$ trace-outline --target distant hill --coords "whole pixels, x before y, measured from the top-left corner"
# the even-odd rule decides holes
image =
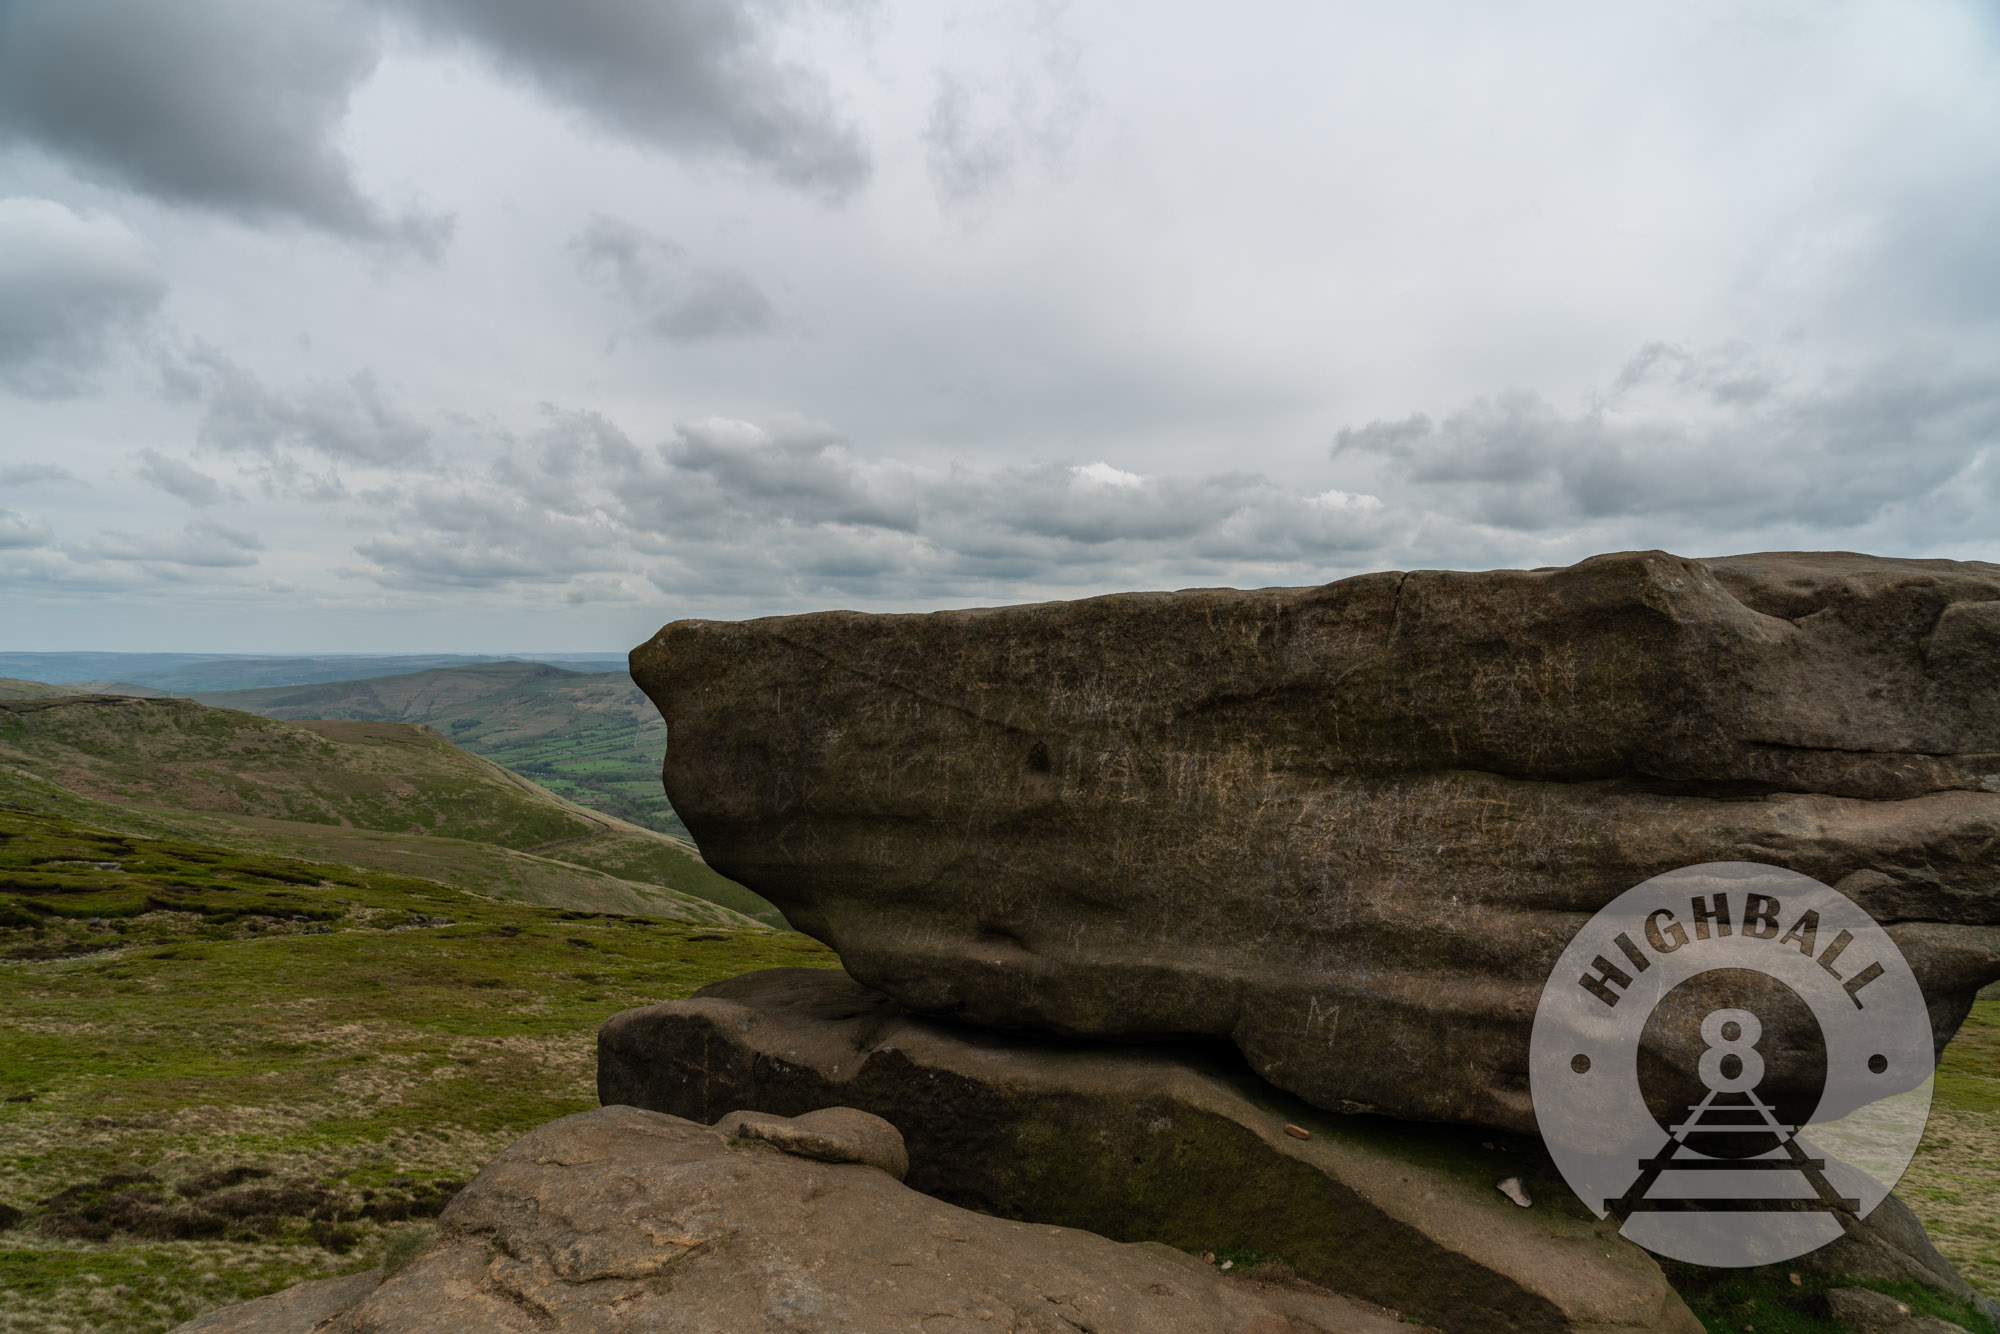
[[[415,655],[330,655],[308,656],[114,653],[26,653],[0,652],[0,674],[51,683],[121,683],[181,694],[350,680],[485,662],[531,660],[585,672],[623,671],[623,654],[606,654],[489,656],[441,654]]]
[[[51,685],[43,682],[5,678],[0,678],[0,700],[51,698],[75,693],[75,688]]]
[[[658,776],[666,748],[666,729],[655,708],[623,672],[580,673],[536,663],[494,662],[312,685],[197,694],[202,703],[284,719],[374,719],[426,723],[463,747],[503,765],[576,802],[642,826],[684,838],[687,832],[667,802]]]
[[[176,692],[119,681],[81,681],[64,683],[58,687],[53,687],[56,693],[66,695],[90,694],[121,695],[142,698],[156,698],[172,696]]]
[[[376,721],[287,722],[183,700],[94,697],[0,699],[0,802],[133,833],[192,836],[275,854],[398,871],[526,902],[696,920],[783,923],[771,905],[709,869],[688,844],[575,804],[497,765],[460,749],[426,726]]]

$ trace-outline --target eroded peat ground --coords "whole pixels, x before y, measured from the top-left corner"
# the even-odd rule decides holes
[[[594,1030],[607,1015],[631,1006],[680,997],[709,982],[769,965],[838,966],[828,950],[797,934],[554,910],[476,897],[435,882],[166,840],[135,839],[43,817],[0,810],[0,1332],[153,1334],[202,1311],[300,1280],[364,1269],[437,1212],[489,1156],[534,1125],[594,1105]]]

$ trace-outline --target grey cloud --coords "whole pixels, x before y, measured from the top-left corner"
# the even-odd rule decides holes
[[[641,574],[659,587],[707,597],[989,596],[1027,582],[1070,587],[1147,583],[1247,566],[1311,582],[1336,562],[1391,541],[1404,522],[1370,495],[1296,495],[1259,476],[1141,477],[1100,463],[1007,469],[931,468],[857,458],[839,435],[822,425],[793,419],[766,427],[718,418],[690,422],[657,449],[639,449],[602,416],[560,414],[540,437],[517,446],[483,487],[426,488],[398,500],[387,531],[357,546],[378,581],[395,586],[483,586],[561,582],[589,576]]]
[[[725,0],[575,0],[556,6],[540,0],[383,0],[415,18],[435,36],[471,43],[552,98],[577,109],[599,126],[655,147],[727,156],[770,172],[782,181],[838,197],[867,180],[871,164],[856,132],[837,115],[822,75],[780,59],[759,19],[767,21],[790,6],[740,4]]]
[[[287,219],[358,240],[407,246],[435,258],[451,236],[452,219],[412,208],[393,210],[364,191],[339,141],[352,97],[379,63],[383,11],[443,38],[469,44],[597,124],[657,148],[732,156],[795,185],[838,196],[866,180],[870,166],[855,134],[835,113],[823,77],[777,58],[764,23],[776,11],[713,0],[581,0],[553,7],[533,0],[187,0],[8,0],[0,5],[0,139],[38,147],[89,178],[256,223]],[[697,277],[702,301],[728,309],[741,296],[726,273]]]
[[[87,373],[102,361],[112,338],[139,325],[156,310],[167,288],[145,241],[113,218],[80,215],[50,200],[17,197],[0,199],[0,385],[37,397],[62,397],[82,391]]]
[[[81,481],[73,473],[61,467],[45,464],[27,464],[0,468],[0,486],[22,486],[48,482],[76,482]]]
[[[1422,415],[1340,431],[1332,448],[1335,460],[1375,457],[1442,511],[1506,529],[1535,534],[1594,521],[1672,517],[1686,530],[1752,534],[1777,524],[1824,530],[1853,529],[1931,504],[1979,476],[2000,441],[2000,375],[1940,367],[1882,367],[1801,384],[1731,348],[1705,356],[1659,345],[1642,351],[1599,400],[1567,414],[1528,390],[1475,400],[1436,422]]]
[[[653,235],[620,220],[599,215],[572,241],[572,249],[585,275],[610,282],[641,316],[647,331],[672,340],[689,341],[763,333],[775,326],[775,314],[769,299],[748,276],[727,267],[699,266],[690,263],[683,248],[669,239]]]
[[[156,585],[165,566],[140,567],[91,559],[49,547],[10,550],[0,543],[0,581],[11,593],[32,592],[60,597],[85,596],[102,593],[129,593]]]
[[[381,582],[404,587],[488,587],[505,583],[563,583],[573,575],[619,568],[613,534],[600,523],[559,514],[503,493],[426,487],[403,499],[395,531],[357,544],[356,553],[376,565]]]
[[[82,554],[98,560],[184,566],[214,569],[251,566],[258,562],[255,553],[264,549],[261,540],[250,532],[209,520],[189,522],[178,535],[141,535],[107,530],[100,540],[85,547]]]
[[[51,151],[85,175],[136,189],[171,202],[212,209],[253,221],[287,218],[354,238],[408,244],[435,254],[449,233],[448,221],[415,213],[394,215],[364,195],[336,141],[350,97],[378,60],[376,25],[366,13],[340,0],[173,0],[13,0],[0,7],[0,133]]]
[[[240,365],[210,350],[190,355],[187,369],[199,375],[207,405],[197,433],[201,445],[223,451],[252,453],[282,464],[286,450],[304,450],[335,463],[397,469],[425,466],[429,459],[429,429],[388,397],[370,370],[363,370],[342,381],[315,381],[289,393],[272,390]],[[317,478],[317,485],[342,495],[335,479]],[[296,466],[282,470],[288,480],[299,476]]]
[[[42,547],[51,543],[52,535],[46,525],[38,517],[0,508],[0,549],[29,549]]]
[[[1062,172],[1090,99],[1080,69],[1079,49],[1061,30],[1058,9],[1040,5],[1028,14],[1030,59],[1003,70],[978,73],[948,69],[940,74],[923,134],[928,172],[936,198],[948,209],[963,210],[987,201],[1035,170],[1047,176]],[[993,42],[988,49],[1006,49]]]
[[[186,463],[150,449],[141,451],[140,477],[160,490],[198,507],[216,504],[225,497],[225,489],[215,479]]]
[[[1052,466],[1007,471],[962,498],[967,514],[990,514],[1011,531],[1090,545],[1123,540],[1184,542],[1213,527],[1250,502],[1264,479],[1243,475],[1145,479],[1100,465]]]
[[[892,470],[871,469],[854,461],[837,433],[815,423],[784,423],[772,432],[743,422],[712,418],[684,425],[663,452],[674,473],[669,484],[682,492],[699,485],[706,503],[720,504],[736,515],[781,515],[790,521],[811,524],[842,524],[910,531],[919,523],[916,499]]]

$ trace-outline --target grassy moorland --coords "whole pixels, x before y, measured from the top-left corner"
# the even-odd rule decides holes
[[[370,721],[286,722],[177,699],[98,697],[0,700],[0,801],[140,832],[174,832],[278,854],[403,870],[483,892],[556,906],[667,916],[747,915],[774,926],[783,920],[767,902],[709,869],[690,845],[569,801],[488,760],[468,753],[425,725]]]
[[[0,700],[35,699],[59,697],[68,693],[64,688],[34,681],[0,677]]]
[[[463,665],[385,677],[199,695],[201,703],[289,720],[320,719],[383,720],[423,723],[437,729],[455,744],[502,765],[575,802],[635,824],[680,837],[687,833],[661,791],[659,774],[666,747],[666,728],[657,711],[623,672],[580,673],[535,663],[502,662]]]
[[[4,1334],[152,1334],[208,1309],[299,1280],[366,1268],[435,1213],[488,1156],[537,1123],[594,1105],[594,1028],[616,1009],[684,996],[705,983],[763,966],[836,964],[824,947],[791,933],[555,909],[492,899],[408,875],[277,857],[181,838],[150,838],[0,807],[0,1293]]]
[[[1937,1246],[1986,1297],[2000,1302],[2000,984],[1983,991],[1966,1022],[1948,1046],[1939,1069],[1931,1115],[1920,1152],[1897,1190],[1923,1221]]]

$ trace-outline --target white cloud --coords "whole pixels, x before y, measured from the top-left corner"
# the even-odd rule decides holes
[[[1072,467],[1071,472],[1081,481],[1128,489],[1137,489],[1144,487],[1144,480],[1140,475],[1115,468],[1105,462],[1100,461]]]
[[[264,544],[254,533],[215,521],[199,520],[186,524],[179,533],[168,535],[105,531],[96,542],[84,545],[77,554],[91,560],[143,563],[215,569],[246,567],[259,563],[256,553],[264,550]]]

